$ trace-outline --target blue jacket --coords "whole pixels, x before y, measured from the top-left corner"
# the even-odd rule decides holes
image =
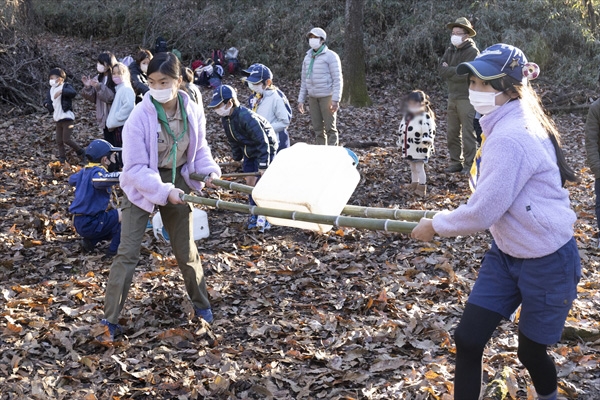
[[[69,177],[69,184],[76,187],[75,197],[69,209],[70,212],[74,214],[88,215],[92,216],[100,213],[106,211],[110,201],[110,196],[111,192],[110,187],[115,183],[107,182],[93,182],[92,178],[101,178],[109,174],[106,169],[96,164],[89,164],[78,172]]]
[[[243,158],[253,159],[257,159],[259,163],[259,169],[266,169],[270,164],[278,148],[278,136],[267,120],[261,116],[244,107],[240,106],[235,108],[230,116],[222,118],[223,127],[232,150],[234,160],[239,161]]]

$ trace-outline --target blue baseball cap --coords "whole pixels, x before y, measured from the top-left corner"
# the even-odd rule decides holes
[[[472,61],[459,64],[457,68],[457,74],[462,75],[472,73],[483,80],[491,80],[501,78],[507,75],[521,82],[524,77],[524,68],[528,62],[526,57],[520,49],[510,45],[501,43],[490,46],[483,51]]]
[[[108,141],[101,139],[96,139],[91,142],[86,148],[85,153],[86,157],[91,161],[100,161],[104,156],[108,156],[111,152],[121,151],[121,148],[113,147]]]
[[[234,88],[228,85],[221,85],[214,90],[211,102],[207,107],[210,108],[214,108],[218,106],[225,101],[233,98],[237,98],[236,92]]]
[[[262,64],[254,64],[246,71],[250,74],[245,80],[249,82],[255,84],[260,83],[273,78],[273,74],[269,68]]]

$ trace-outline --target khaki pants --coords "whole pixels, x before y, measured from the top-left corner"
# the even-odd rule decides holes
[[[477,149],[477,141],[473,123],[474,121],[475,111],[468,99],[464,100],[448,100],[447,125],[447,143],[451,161],[451,165],[462,165],[468,168],[472,165]]]
[[[65,144],[69,146],[80,155],[82,151],[82,149],[71,137],[73,130],[74,124],[74,120],[63,120],[56,122],[56,141],[58,149],[59,157],[63,159],[66,155]]]
[[[310,116],[315,133],[317,145],[333,145],[337,146],[339,141],[338,132],[336,126],[336,113],[331,113],[330,107],[332,96],[327,96],[329,97],[317,98],[309,97]]]
[[[118,251],[111,267],[105,294],[104,317],[110,322],[116,324],[120,313],[124,306],[132,281],[136,266],[139,261],[141,245],[149,217],[149,213],[134,205],[126,199],[123,203],[122,214],[121,241]],[[197,248],[193,239],[193,230],[192,207],[188,204],[176,205],[170,204],[159,206],[162,220],[169,236],[173,251],[181,271],[187,292],[196,308],[205,309],[210,307],[203,270]],[[189,193],[190,189],[186,184],[178,169],[175,186]],[[163,182],[171,181],[171,169],[160,169]]]

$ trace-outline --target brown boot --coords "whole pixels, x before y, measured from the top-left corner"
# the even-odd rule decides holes
[[[425,184],[418,184],[415,190],[415,194],[420,197],[425,197],[427,194],[427,185]]]
[[[414,183],[406,184],[402,185],[401,188],[406,191],[413,191],[413,192],[417,189],[418,183],[419,182],[412,182]]]

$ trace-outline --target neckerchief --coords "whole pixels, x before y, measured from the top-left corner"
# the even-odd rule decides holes
[[[257,112],[258,107],[262,101],[263,95],[257,92],[255,92],[252,101],[252,110],[253,112]]]
[[[316,51],[313,50],[313,54],[312,54],[310,63],[308,68],[307,77],[308,79],[311,75],[313,70],[315,59],[315,58],[323,52],[325,48],[325,44],[324,44]]]
[[[103,165],[100,163],[87,162],[89,163],[87,164],[86,164],[84,168],[89,168],[98,167],[102,168],[108,172],[107,168]]]
[[[188,125],[187,114],[184,107],[183,100],[182,96],[178,94],[178,99],[182,117],[184,125],[183,130],[178,136],[175,136],[170,127],[168,121],[163,105],[152,98],[152,101],[157,111],[158,119],[164,128],[167,133],[173,140],[173,144],[171,149],[171,153],[169,157],[172,159],[172,183],[175,184],[176,171],[177,149],[178,145],[178,141],[183,138],[188,129]]]
[[[469,184],[472,191],[473,192],[476,190],[477,184],[480,174],[480,166],[482,155],[482,151],[483,145],[486,139],[486,135],[482,133],[481,138],[481,144],[477,152],[473,163],[470,172]]]

